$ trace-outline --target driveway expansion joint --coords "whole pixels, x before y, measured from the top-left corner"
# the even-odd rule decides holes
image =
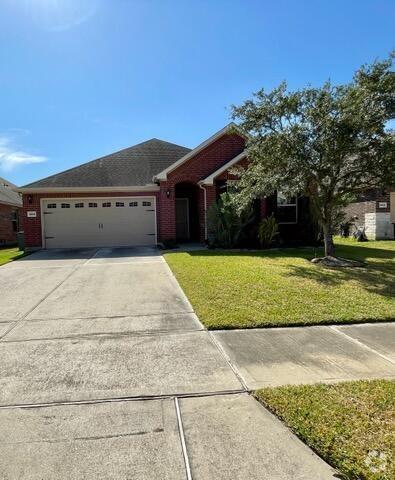
[[[53,402],[27,403],[0,405],[0,410],[23,409],[45,408],[49,407],[66,406],[90,405],[108,403],[135,402],[144,401],[163,400],[168,399],[172,400],[176,398],[182,399],[193,398],[204,398],[208,397],[247,394],[251,394],[253,390],[235,389],[233,390],[226,390],[202,392],[166,394],[152,395],[143,395],[119,397],[112,397],[86,400],[54,401]]]
[[[91,257],[87,258],[82,264],[78,264],[72,267],[71,271],[66,277],[56,284],[54,288],[52,289],[25,313],[22,317],[15,321],[13,325],[10,326],[10,328],[6,330],[4,334],[0,336],[0,342],[12,331],[28,317],[33,311],[53,293],[73,275],[77,270],[83,266],[89,261]],[[94,254],[98,253],[96,251]]]
[[[187,480],[192,480],[192,475],[186,443],[185,436],[182,419],[181,413],[179,405],[178,399],[176,396],[174,399],[178,427],[181,445],[185,467]]]
[[[9,344],[14,343],[35,342],[67,340],[90,339],[112,339],[130,337],[150,337],[158,336],[185,335],[204,331],[204,329],[188,329],[160,330],[152,331],[148,330],[139,332],[135,331],[123,332],[100,332],[83,334],[79,334],[55,337],[28,338],[22,339],[9,340],[5,338],[2,343]]]

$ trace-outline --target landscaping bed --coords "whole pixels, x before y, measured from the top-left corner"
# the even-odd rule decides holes
[[[310,447],[314,450],[325,460],[345,476],[340,478],[368,480],[390,480],[395,478],[394,454],[395,450],[395,382],[383,380],[349,382],[330,385],[291,386],[260,390],[255,393],[256,398],[281,419]]]
[[[331,269],[321,265],[312,264],[310,260],[323,253],[318,249],[311,248],[283,249],[245,252],[214,250],[168,253],[164,256],[192,304],[201,321],[210,329],[244,328],[381,321],[395,320],[395,241],[372,241],[361,244],[351,240],[337,239],[336,255],[366,263],[364,267]]]

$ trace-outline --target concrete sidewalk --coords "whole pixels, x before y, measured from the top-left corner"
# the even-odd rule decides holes
[[[342,326],[321,326],[218,331],[212,333],[222,347],[234,367],[249,389],[290,384],[304,384],[378,378],[395,378],[395,323],[380,323]]]
[[[328,480],[334,478],[332,469],[301,442],[279,421],[250,396],[215,337],[204,329],[163,258],[155,249],[85,249],[77,251],[42,251],[0,268],[0,478],[34,480],[97,479],[234,480]]]

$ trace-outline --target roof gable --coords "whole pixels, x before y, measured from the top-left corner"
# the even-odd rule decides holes
[[[8,181],[1,177],[0,178],[0,204],[4,204],[14,206],[22,206],[22,200],[19,194],[12,189],[18,188],[14,184]]]
[[[221,137],[237,131],[237,126],[232,122],[217,132],[209,138],[187,153],[182,157],[174,163],[170,165],[160,172],[154,176],[154,180],[164,181],[167,180],[167,175],[185,163],[207,147],[216,141]]]
[[[200,181],[199,183],[203,185],[212,185],[214,184],[214,180],[220,175],[228,170],[247,157],[247,154],[245,150],[238,155],[232,159],[205,178]]]

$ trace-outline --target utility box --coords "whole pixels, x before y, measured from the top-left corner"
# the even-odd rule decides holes
[[[24,251],[25,249],[25,244],[24,231],[20,231],[18,232],[17,233],[17,241],[18,247],[20,251]]]

